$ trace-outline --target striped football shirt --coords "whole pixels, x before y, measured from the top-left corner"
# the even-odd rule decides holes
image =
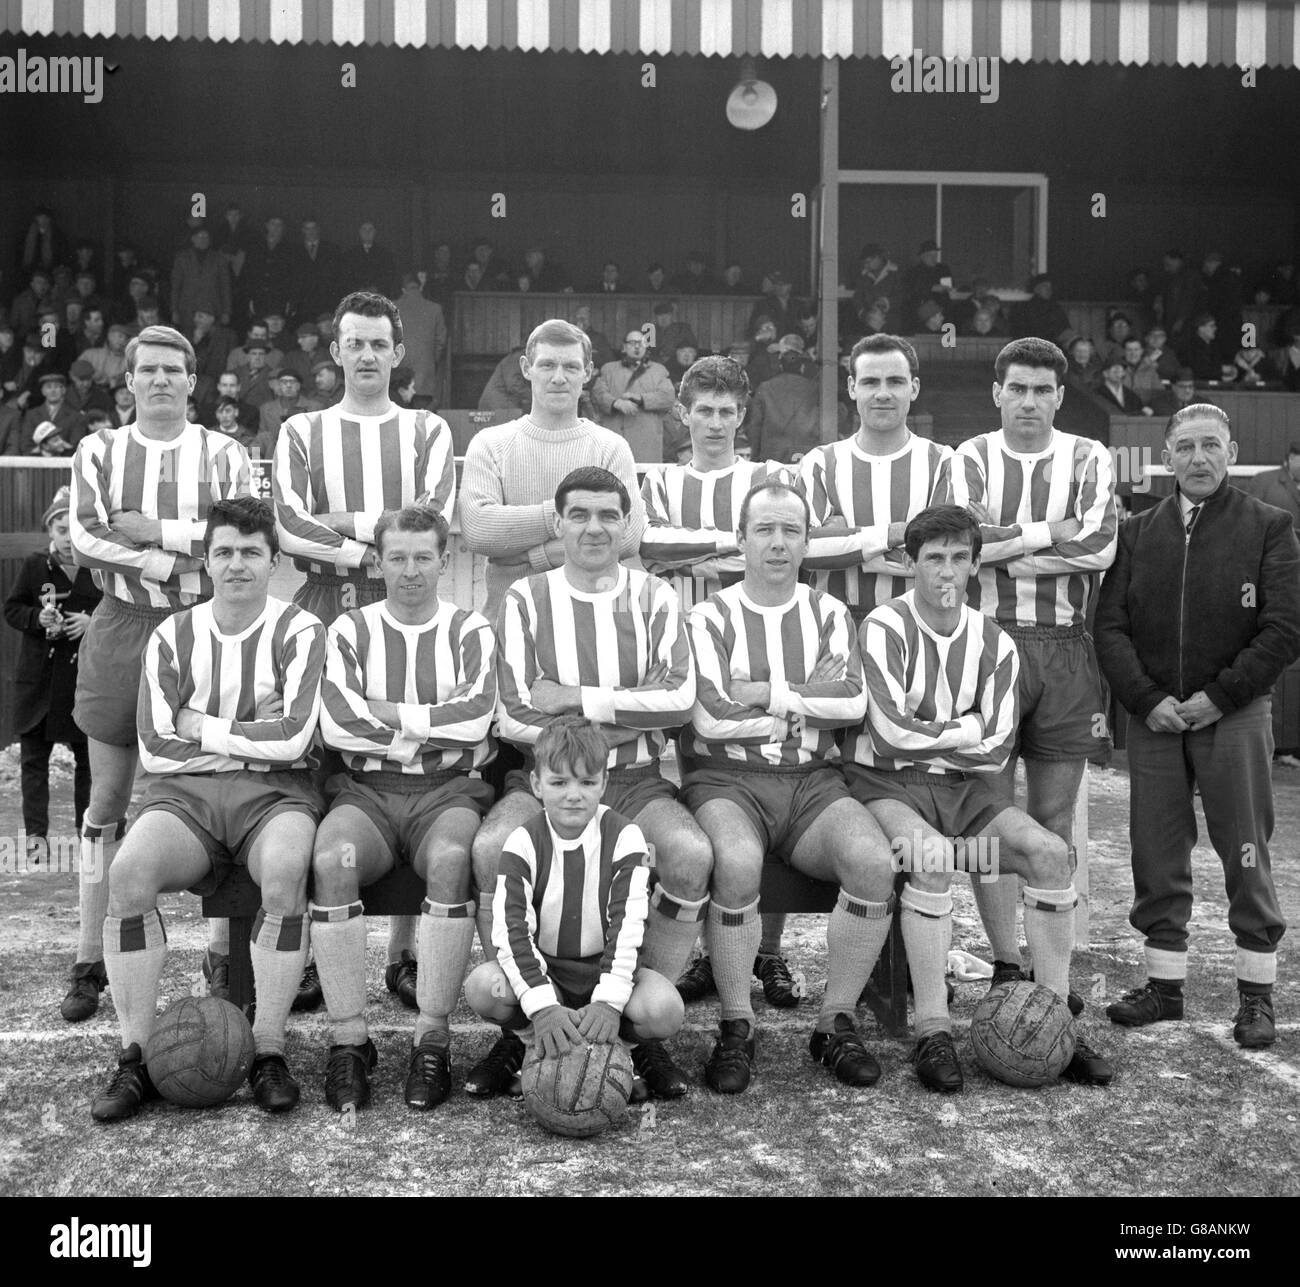
[[[681,737],[682,758],[718,765],[792,766],[839,758],[834,730],[858,723],[867,709],[862,664],[851,616],[843,603],[805,584],[799,584],[790,603],[768,607],[752,603],[741,584],[724,589],[690,612],[689,629],[697,667],[697,696],[690,724]],[[729,694],[734,679],[770,683],[772,696],[766,711],[737,703]],[[844,660],[844,675],[826,680],[812,678],[817,663],[830,658]]]
[[[976,501],[989,512],[993,524],[981,527],[983,543],[979,575],[971,579],[967,601],[1005,626],[1071,626],[1085,621],[1092,574],[1107,569],[1115,559],[1118,528],[1112,460],[1106,448],[1096,440],[1053,430],[1046,450],[1030,455],[1012,451],[1001,429],[964,441],[941,469],[934,500],[964,506]],[[1048,522],[1078,518],[1083,528],[1074,539],[1052,546]]]
[[[968,605],[962,605],[960,626],[950,637],[937,634],[920,618],[913,591],[876,608],[862,624],[860,635],[868,699],[866,719],[844,744],[844,759],[888,771],[909,767],[930,771],[997,772],[1004,767],[1014,745],[1018,723],[1018,654],[1013,640],[993,620]]]
[[[340,750],[349,769],[424,774],[451,770],[468,771],[486,765],[496,753],[489,731],[496,704],[495,638],[486,620],[477,613],[442,601],[431,620],[418,626],[397,622],[383,601],[342,614],[328,630],[322,691],[321,730],[326,745]],[[369,701],[389,701],[399,707],[400,728],[389,727],[371,712]]]
[[[369,417],[346,414],[338,406],[294,416],[282,426],[276,446],[272,474],[272,490],[281,545],[300,571],[357,582],[369,579],[362,565],[381,513],[422,501],[436,506],[450,522],[455,502],[455,474],[452,434],[444,419],[426,410],[392,406],[386,415]],[[356,538],[343,537],[315,519],[315,515],[344,511],[354,515]]]
[[[801,460],[800,475],[812,513],[812,528],[803,570],[812,572],[812,584],[844,602],[858,623],[877,605],[906,592],[911,581],[904,572],[901,549],[888,552],[888,527],[895,522],[905,523],[930,504],[942,463],[953,454],[952,448],[909,433],[906,444],[895,453],[879,457],[865,452],[854,437],[812,449]],[[845,519],[849,530],[819,536],[818,527],[837,517]]]
[[[103,429],[80,440],[73,459],[69,521],[75,562],[92,570],[103,593],[129,603],[173,611],[196,604],[212,595],[212,585],[205,569],[173,573],[177,555],[202,558],[207,513],[214,502],[251,491],[251,466],[244,446],[223,433],[189,423],[169,442],[146,438],[134,423],[114,429]],[[139,546],[109,526],[113,511],[135,511],[162,523],[162,546]]]
[[[588,593],[572,588],[562,568],[515,582],[505,596],[498,631],[498,730],[501,737],[518,744],[533,745],[553,717],[530,705],[530,688],[540,678],[581,689],[582,715],[597,722],[640,731],[640,736],[610,749],[608,768],[642,768],[657,763],[666,744],[666,730],[682,725],[688,719],[697,688],[689,641],[673,590],[652,574],[619,565],[612,590]]]
[[[648,523],[641,539],[640,556],[647,569],[661,576],[670,573],[683,614],[715,592],[744,578],[744,563],[736,541],[742,502],[749,489],[770,476],[793,484],[797,481],[793,469],[771,461],[757,463],[738,458],[729,468],[715,471],[700,471],[689,465],[666,465],[648,469],[641,489]],[[709,560],[719,575],[694,575],[690,569]]]
[[[581,835],[569,841],[556,835],[542,812],[512,833],[502,849],[492,907],[492,938],[498,961],[528,1018],[560,1001],[549,979],[545,957],[569,961],[600,956],[600,975],[590,1000],[607,1003],[621,1013],[629,998],[648,913],[649,872],[646,841],[637,825],[602,804]]]
[[[318,719],[326,633],[318,618],[292,604],[269,596],[263,612],[238,635],[227,635],[217,628],[211,601],[169,617],[155,629],[146,646],[137,710],[141,765],[148,773],[161,774],[241,770],[281,770],[311,766],[310,750]],[[174,719],[185,708],[202,715],[202,732],[198,744],[177,736]],[[259,719],[256,708],[272,696],[280,696],[283,712]]]

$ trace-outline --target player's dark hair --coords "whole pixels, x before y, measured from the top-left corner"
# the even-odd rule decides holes
[[[215,529],[221,526],[234,526],[241,536],[250,536],[259,532],[265,537],[273,557],[279,554],[279,543],[274,510],[270,502],[262,498],[248,495],[237,495],[214,503],[209,510],[203,542],[204,558],[208,556]]]
[[[886,333],[880,333],[860,338],[850,352],[849,371],[856,380],[856,359],[864,353],[871,354],[894,352],[900,352],[907,360],[910,375],[914,378],[919,376],[919,361],[914,347],[903,337]]]
[[[125,350],[126,369],[134,372],[136,355],[141,345],[145,344],[174,349],[182,353],[185,359],[186,371],[188,375],[195,375],[197,364],[195,352],[190,342],[183,334],[171,327],[163,325],[151,325],[143,329],[133,338],[129,340]]]
[[[776,477],[768,477],[756,484],[748,491],[743,499],[739,515],[738,532],[742,536],[746,534],[751,503],[756,496],[765,493],[771,493],[779,495],[792,495],[798,498],[803,508],[805,521],[805,535],[809,531],[811,522],[810,508],[806,497],[802,491]]]
[[[215,410],[220,410],[227,407],[234,408],[238,413],[239,403],[236,399],[226,396],[222,396],[217,401],[215,405]]]
[[[1187,421],[1201,419],[1211,419],[1219,421],[1223,426],[1231,440],[1231,426],[1227,413],[1217,406],[1207,403],[1191,403],[1175,411],[1170,417],[1165,429],[1165,439],[1167,443],[1173,433]]]
[[[584,365],[590,365],[592,358],[591,342],[586,332],[572,323],[561,319],[548,319],[540,324],[530,333],[525,346],[525,354],[530,365],[534,359],[537,346],[542,343],[563,346],[578,344],[582,346]]]
[[[605,771],[608,753],[608,747],[597,725],[580,715],[564,715],[550,721],[540,736],[534,748],[535,765],[538,772],[548,769],[554,772],[568,772],[579,775],[597,776]]]
[[[678,388],[678,400],[688,411],[700,394],[707,392],[733,396],[742,411],[747,407],[751,392],[749,378],[743,366],[733,358],[720,356],[706,356],[695,361],[683,375]]]
[[[372,318],[388,318],[392,327],[394,347],[404,341],[399,310],[392,300],[377,292],[369,291],[355,291],[345,296],[338,305],[332,318],[332,333],[335,341],[339,341],[341,321],[346,313]]]
[[[982,546],[982,538],[978,521],[967,509],[953,505],[935,505],[922,510],[908,522],[904,534],[904,547],[908,556],[915,561],[926,543],[951,537],[966,538],[970,546],[972,561],[979,559]]]
[[[611,472],[597,466],[584,466],[571,471],[560,483],[555,493],[554,503],[557,515],[563,515],[569,497],[573,492],[582,491],[597,493],[616,493],[620,501],[621,512],[625,517],[630,514],[631,502],[627,488],[621,479]]]
[[[376,523],[374,531],[374,544],[382,557],[383,552],[384,536],[390,531],[420,532],[433,531],[437,533],[440,555],[446,552],[450,525],[440,511],[431,505],[418,503],[398,509],[384,511]]]
[[[1068,369],[1068,360],[1058,346],[1050,341],[1035,337],[1027,337],[1012,341],[1003,347],[995,360],[995,373],[998,384],[1003,384],[1009,365],[1018,364],[1034,368],[1051,369],[1055,374],[1058,386],[1063,382]]]

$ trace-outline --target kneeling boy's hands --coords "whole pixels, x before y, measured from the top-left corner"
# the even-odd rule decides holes
[[[591,1044],[610,1044],[617,1038],[621,1015],[606,1003],[600,1002],[592,1002],[578,1010],[578,1032]]]
[[[538,1011],[533,1017],[534,1033],[544,1056],[557,1057],[565,1053],[574,1046],[581,1044],[582,1040],[574,1021],[578,1018],[577,1013],[559,1005],[553,1005]]]

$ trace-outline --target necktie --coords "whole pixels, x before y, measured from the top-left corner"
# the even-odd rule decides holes
[[[1185,527],[1187,537],[1189,539],[1201,508],[1200,504],[1192,507],[1187,516]]]

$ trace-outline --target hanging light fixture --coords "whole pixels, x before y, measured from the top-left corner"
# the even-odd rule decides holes
[[[777,105],[777,94],[771,85],[757,78],[754,59],[746,58],[742,62],[739,82],[731,92],[726,102],[726,116],[731,125],[741,130],[756,130],[767,124],[775,113]]]

